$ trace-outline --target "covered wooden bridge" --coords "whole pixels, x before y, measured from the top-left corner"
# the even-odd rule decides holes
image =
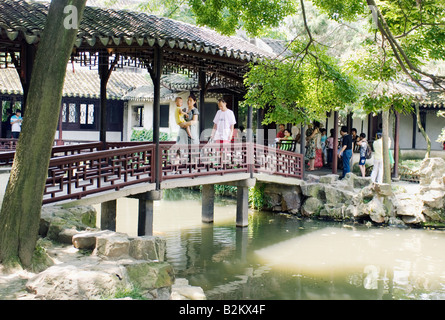
[[[228,147],[208,144],[185,146],[168,143],[164,144],[159,142],[161,74],[171,72],[188,74],[199,79],[199,93],[200,133],[204,130],[204,121],[206,114],[204,101],[206,93],[212,91],[224,95],[232,95],[232,107],[241,99],[245,92],[243,77],[251,64],[273,55],[240,38],[223,36],[213,31],[168,19],[136,12],[86,7],[72,54],[71,61],[98,71],[100,78],[101,103],[100,112],[100,142],[86,145],[54,147],[45,189],[44,204],[77,199],[85,199],[92,196],[107,193],[106,201],[102,204],[102,217],[111,229],[115,215],[115,200],[120,196],[133,196],[140,199],[139,234],[150,234],[153,200],[159,199],[162,189],[195,184],[204,184],[203,220],[211,221],[213,213],[212,191],[214,183],[230,183],[238,185],[240,217],[236,219],[240,226],[247,224],[247,188],[256,174],[262,174],[301,178],[303,168],[302,155],[254,144],[252,140],[252,107],[248,111],[246,143],[232,144]],[[153,143],[109,143],[106,138],[107,107],[106,100],[108,80],[114,69],[129,66],[147,69],[154,84]],[[23,86],[24,98],[22,113],[26,118],[25,105],[35,54],[45,24],[49,4],[19,0],[5,0],[0,2],[0,68],[16,68]],[[3,164],[10,164],[13,159],[13,153],[3,153],[0,157]]]

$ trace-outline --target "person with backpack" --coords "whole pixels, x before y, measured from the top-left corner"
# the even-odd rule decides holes
[[[366,176],[366,165],[365,167],[366,160],[370,158],[370,150],[371,150],[368,143],[366,139],[366,135],[365,133],[361,133],[358,140],[357,145],[359,146],[360,156],[359,167],[363,178],[364,177]]]

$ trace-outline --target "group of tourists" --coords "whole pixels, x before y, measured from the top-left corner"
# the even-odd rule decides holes
[[[332,167],[334,143],[334,129],[330,129],[330,137],[327,136],[327,130],[321,126],[317,120],[308,125],[306,132],[306,146],[305,159],[308,164],[308,171],[312,171],[324,167]],[[371,158],[371,146],[367,141],[365,132],[357,136],[357,131],[354,127],[349,134],[347,126],[342,126],[340,130],[340,139],[338,147],[338,157],[341,161],[343,172],[340,179],[344,178],[348,172],[351,172],[351,163],[353,152],[360,153],[359,167],[362,176],[366,177],[366,160]],[[182,107],[183,102],[181,96],[175,99],[176,106],[175,119],[180,128],[177,141],[180,144],[199,144],[198,120],[199,112],[196,106],[196,98],[191,94],[187,100],[187,110],[183,112]],[[218,110],[213,120],[213,126],[211,135],[209,141],[217,143],[230,143],[234,135],[235,131],[234,127],[236,123],[235,115],[232,110],[228,109],[224,99],[218,99]],[[376,140],[373,143],[373,169],[371,175],[371,180],[376,183],[383,183],[383,154],[382,135],[380,131],[376,136]],[[279,124],[279,129],[276,139],[280,149],[285,150],[290,150],[292,141],[300,138],[293,139],[291,130],[285,128],[284,124]],[[390,152],[390,161],[393,155]]]
[[[340,165],[343,171],[340,179],[344,178],[348,172],[351,172],[352,155],[354,151],[360,154],[359,167],[362,177],[366,177],[366,161],[373,156],[373,169],[371,175],[371,180],[375,183],[383,183],[383,154],[382,133],[378,132],[372,146],[368,141],[365,133],[357,134],[357,130],[353,127],[349,133],[347,125],[340,128],[340,136],[337,155],[341,161]],[[334,129],[330,129],[330,136],[326,137],[326,129],[320,127],[320,123],[316,121],[309,125],[306,131],[306,146],[305,159],[308,164],[307,171],[314,171],[324,166],[332,168],[334,143]],[[391,152],[389,152],[390,163],[393,164],[394,160]],[[390,139],[388,139],[389,148],[391,143]]]

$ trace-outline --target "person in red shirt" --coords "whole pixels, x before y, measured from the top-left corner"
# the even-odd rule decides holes
[[[283,124],[279,124],[279,130],[277,134],[276,138],[284,138],[285,134],[284,136],[285,125]]]

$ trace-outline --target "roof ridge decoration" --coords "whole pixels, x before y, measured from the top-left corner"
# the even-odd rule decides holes
[[[118,46],[123,44],[132,45],[137,44],[141,46],[146,45],[153,46],[157,43],[161,47],[177,48],[183,50],[202,52],[217,56],[230,58],[247,62],[251,61],[255,62],[274,57],[274,55],[261,49],[247,41],[237,37],[224,36],[212,30],[167,18],[128,10],[106,9],[86,6],[84,16],[81,22],[77,39],[74,46],[78,48],[86,45],[92,47],[101,45],[105,47],[113,44]],[[20,0],[1,0],[0,5],[0,36],[3,31],[12,42],[22,36],[28,44],[37,43],[43,30],[49,6],[48,3]]]

